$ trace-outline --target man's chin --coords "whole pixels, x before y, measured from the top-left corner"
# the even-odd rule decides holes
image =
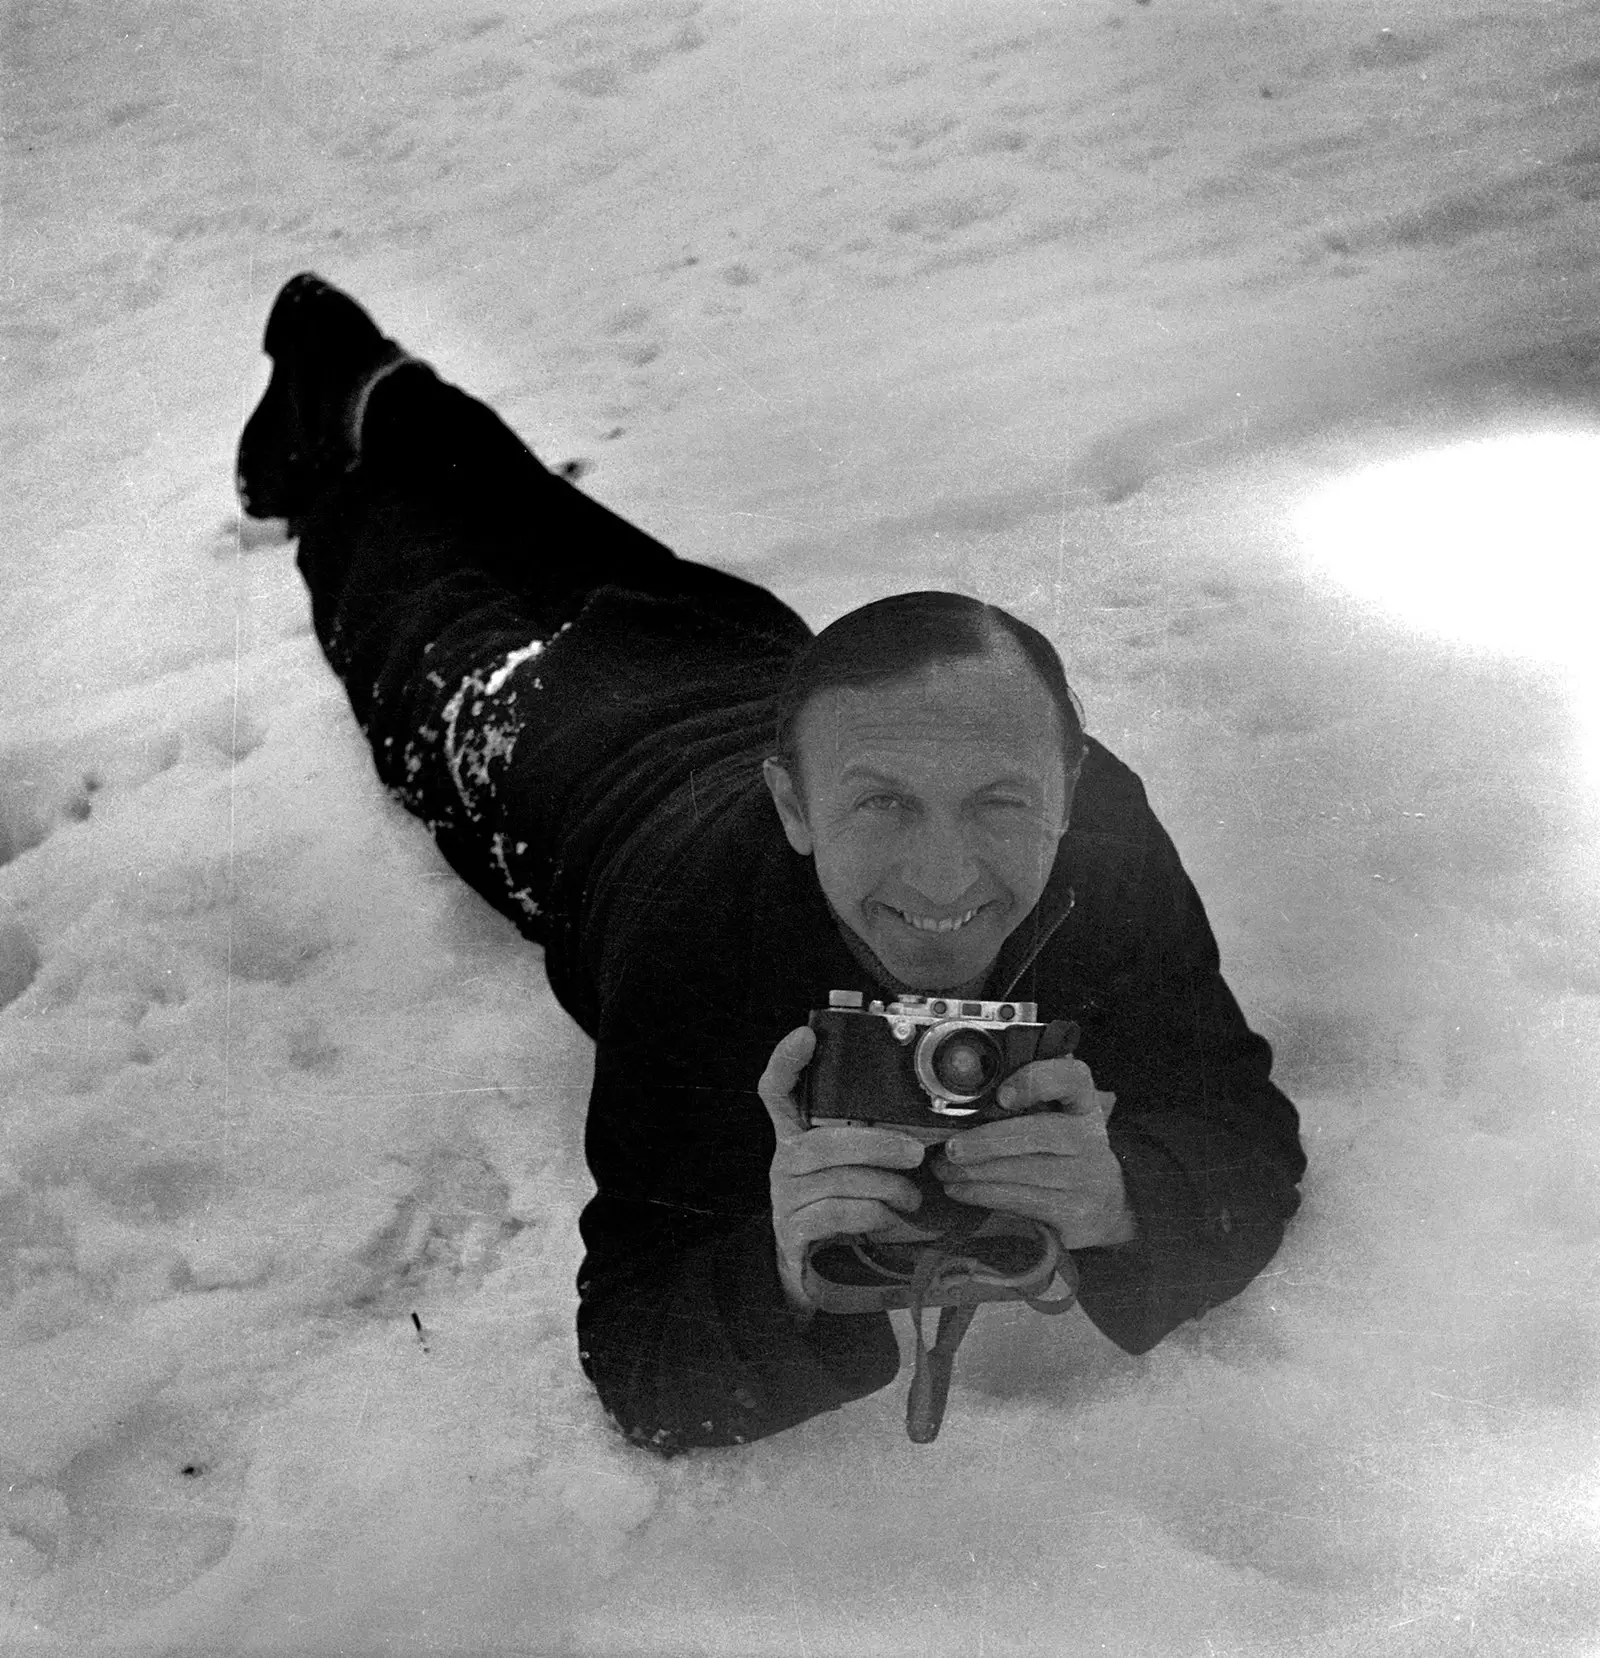
[[[999,943],[992,925],[984,925],[983,933],[959,939],[933,934],[924,934],[904,923],[884,920],[875,926],[868,942],[876,956],[898,981],[919,993],[953,992],[987,973],[998,953]]]

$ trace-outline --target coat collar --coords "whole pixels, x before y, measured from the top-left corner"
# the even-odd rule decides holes
[[[1006,939],[999,954],[991,980],[998,998],[1011,998],[1051,939],[1067,920],[1075,905],[1075,891],[1065,878],[1065,859],[1060,848],[1048,884],[1034,909]]]

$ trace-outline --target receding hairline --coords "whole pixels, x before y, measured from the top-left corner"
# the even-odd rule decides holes
[[[885,690],[915,687],[945,671],[997,663],[1007,668],[1005,679],[1024,678],[1032,681],[1049,701],[1058,726],[1062,724],[1060,711],[1051,689],[1030,659],[1019,640],[987,616],[981,624],[984,637],[983,647],[976,651],[952,651],[932,657],[915,667],[852,683],[819,686],[810,693],[795,712],[796,724],[822,696],[869,696]]]
[[[1056,695],[1028,654],[1022,642],[988,610],[978,621],[984,645],[979,651],[951,651],[932,657],[915,668],[853,683],[820,686],[813,690],[792,714],[793,751],[773,756],[790,774],[796,788],[802,790],[800,736],[802,726],[819,702],[827,696],[869,695],[894,689],[916,687],[944,670],[992,662],[1008,663],[1012,677],[1017,669],[1041,692],[1048,704],[1068,782],[1076,775],[1077,766],[1066,758],[1070,732]]]

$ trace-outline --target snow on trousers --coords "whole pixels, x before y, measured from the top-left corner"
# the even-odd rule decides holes
[[[642,655],[615,621],[628,607],[596,601],[625,592],[686,599],[737,622],[804,641],[805,626],[766,589],[683,559],[547,470],[494,413],[417,362],[381,381],[365,414],[361,462],[323,492],[299,528],[298,565],[310,589],[314,627],[328,660],[343,681],[384,783],[431,831],[455,870],[529,937],[543,944],[553,858],[563,839],[563,813],[598,767],[648,734],[629,708],[649,709],[651,698],[626,695],[674,672],[657,648]]]

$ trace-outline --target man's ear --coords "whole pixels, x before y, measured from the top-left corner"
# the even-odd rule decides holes
[[[1082,768],[1081,763],[1066,776],[1061,838],[1064,838],[1070,827],[1072,812],[1076,791]]]
[[[774,803],[788,841],[794,851],[803,856],[811,856],[813,849],[813,840],[798,791],[788,771],[778,759],[769,757],[763,763],[763,777]]]
[[[1058,841],[1065,838],[1070,826],[1075,796],[1082,773],[1086,749],[1075,765],[1066,771],[1064,778],[1064,786],[1062,816],[1062,824]]]

